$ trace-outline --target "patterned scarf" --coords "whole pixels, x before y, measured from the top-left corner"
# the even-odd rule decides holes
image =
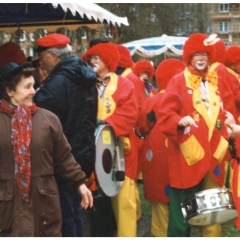
[[[110,80],[110,75],[107,76],[103,79],[98,78],[97,80],[97,84],[96,82],[97,86],[97,87],[99,90],[101,85],[105,87],[107,86]]]
[[[149,80],[144,80],[144,84],[146,89],[148,93],[151,93],[152,91],[152,85],[147,81]]]
[[[15,177],[23,199],[26,203],[30,201],[30,186],[31,173],[30,150],[30,144],[32,133],[32,116],[38,108],[34,103],[31,107],[18,106],[13,106],[6,101],[3,98],[0,102],[0,111],[12,115],[11,133],[12,145],[14,154],[15,168]]]

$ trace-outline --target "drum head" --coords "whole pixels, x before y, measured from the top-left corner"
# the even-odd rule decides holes
[[[119,147],[119,158],[117,157],[116,146],[116,141],[114,132],[111,126],[107,125],[99,125],[95,132],[96,155],[95,168],[96,175],[98,183],[100,187],[104,194],[111,197],[116,195],[119,191],[122,185],[122,182],[116,180],[116,171],[124,171],[124,164],[125,164],[123,148],[120,139],[118,139]]]
[[[200,215],[197,215],[193,217],[188,220],[188,224],[195,226],[206,226],[214,224],[222,224],[237,218],[238,214],[236,209],[227,209],[220,208],[219,210],[209,211],[202,212]]]
[[[184,200],[182,204],[182,210],[185,221],[190,225],[197,226],[206,226],[214,224],[222,224],[237,218],[238,214],[233,202],[232,195],[227,189],[221,188],[213,188],[215,189],[210,189],[199,192],[191,196]]]

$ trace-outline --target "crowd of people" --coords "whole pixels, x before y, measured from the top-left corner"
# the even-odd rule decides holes
[[[145,199],[151,202],[152,211],[151,222],[151,237],[189,237],[191,228],[182,211],[182,204],[185,199],[201,191],[217,188],[227,188],[232,192],[233,171],[231,165],[235,157],[229,149],[230,139],[234,139],[232,149],[240,149],[238,136],[240,132],[240,46],[225,47],[225,43],[214,34],[210,35],[195,33],[189,36],[183,46],[182,60],[175,58],[164,59],[155,68],[151,61],[143,59],[134,63],[128,49],[122,45],[109,42],[99,38],[91,41],[88,48],[82,56],[73,55],[69,37],[62,34],[52,33],[37,39],[36,57],[26,58],[17,43],[9,42],[0,46],[0,197],[0,237],[84,237],[84,223],[83,211],[87,210],[91,237],[113,237],[115,229],[117,237],[137,237],[137,221],[142,217],[140,200],[137,183],[142,182]],[[105,124],[113,129],[115,137],[121,142],[125,168],[114,175],[122,185],[116,195],[110,197],[102,191],[95,168],[97,149],[95,131]],[[213,222],[201,228],[203,237],[221,237],[221,224]],[[105,143],[113,140],[105,133]],[[155,75],[157,87],[150,82]]]

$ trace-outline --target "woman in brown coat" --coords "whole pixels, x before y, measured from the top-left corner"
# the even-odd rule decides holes
[[[61,125],[58,119],[54,114],[47,110],[39,108],[33,103],[32,99],[35,93],[34,87],[34,80],[32,76],[33,70],[31,63],[25,63],[20,66],[14,63],[9,63],[0,68],[0,80],[1,84],[0,93],[0,200],[0,237],[61,237],[61,232],[62,218],[58,188],[55,180],[55,176],[61,177],[66,179],[72,187],[77,188],[82,197],[81,205],[84,208],[92,207],[93,201],[91,191],[85,186],[85,174],[71,153],[71,149],[62,131]]]

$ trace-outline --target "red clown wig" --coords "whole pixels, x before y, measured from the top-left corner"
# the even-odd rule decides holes
[[[83,60],[89,63],[90,63],[89,60],[91,56],[99,56],[104,63],[108,66],[109,72],[114,72],[116,69],[118,65],[120,57],[119,54],[117,47],[112,43],[100,42],[87,49],[87,51],[81,56]]]
[[[154,71],[155,72],[154,68],[150,62],[146,60],[141,60],[137,62],[136,63],[133,69],[134,70],[132,70],[135,75],[139,76],[140,72],[141,73],[147,72],[148,74],[148,80],[151,80],[154,75]]]
[[[185,68],[186,67],[184,63],[177,59],[173,58],[171,59],[167,59],[162,61],[158,66],[155,73],[155,77],[159,88],[161,90],[165,89],[168,83],[173,76],[183,71]]]
[[[17,43],[13,42],[8,42],[0,46],[0,68],[6,64],[10,62],[15,62],[13,63],[21,64],[26,62],[26,57],[24,53],[21,49],[19,45]]]
[[[208,58],[211,63],[215,53],[215,49],[214,45],[207,45],[207,47],[204,43],[204,39],[205,41],[209,36],[205,34],[197,33],[193,33],[195,34],[190,35],[188,39],[186,41],[183,46],[183,60],[188,66],[191,60],[191,56],[198,52],[204,52],[208,54]]]
[[[116,46],[120,55],[120,59],[118,65],[119,67],[126,68],[132,67],[134,63],[133,62],[132,58],[130,54],[130,51],[125,46],[118,44],[116,44]]]
[[[219,40],[218,42],[214,44],[215,48],[215,52],[214,56],[212,60],[212,62],[217,62],[225,64],[223,63],[225,63],[226,53],[226,48],[225,44],[223,40]]]
[[[226,51],[225,61],[225,65],[228,67],[232,65],[240,63],[240,47],[238,46],[231,46],[227,48]]]

